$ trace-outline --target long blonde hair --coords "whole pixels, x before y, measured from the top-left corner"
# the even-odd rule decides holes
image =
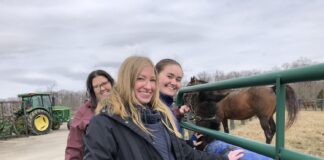
[[[139,127],[146,133],[150,134],[149,130],[145,127],[141,119],[137,106],[141,105],[139,101],[136,98],[134,88],[135,84],[138,74],[142,71],[144,67],[150,66],[150,67],[154,68],[154,65],[150,59],[146,57],[138,56],[130,56],[123,62],[119,70],[117,82],[113,88],[111,94],[108,99],[98,106],[96,110],[97,113],[101,111],[104,106],[112,106],[108,108],[108,113],[113,115],[117,115],[124,119],[131,118],[135,124]],[[149,103],[152,107],[152,109],[160,112],[164,117],[162,121],[166,128],[179,137],[182,135],[178,132],[175,121],[170,110],[160,99],[158,85],[158,78],[155,83],[156,87],[152,98]],[[157,73],[155,69],[154,70],[155,77],[157,77]]]

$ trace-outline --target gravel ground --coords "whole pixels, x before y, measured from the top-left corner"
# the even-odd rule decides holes
[[[63,124],[60,129],[61,130],[51,131],[49,134],[37,136],[33,136],[17,138],[14,138],[6,140],[0,140],[0,160],[34,160],[38,159],[43,160],[64,160],[64,153],[68,134],[68,130],[65,123]]]

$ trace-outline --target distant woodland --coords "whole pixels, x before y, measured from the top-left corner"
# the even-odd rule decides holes
[[[196,76],[197,78],[205,80],[209,82],[213,82],[225,80],[234,78],[251,76],[264,73],[283,70],[305,66],[316,64],[319,63],[303,57],[291,63],[286,63],[281,66],[276,66],[271,69],[266,71],[256,70],[232,71],[226,73],[221,70],[216,70],[212,73],[208,73],[201,69],[202,71],[196,75],[190,75],[192,76]],[[323,99],[324,95],[324,80],[319,81],[302,82],[291,84],[295,90],[300,100],[310,100]],[[54,86],[49,86],[47,91],[55,93],[56,105],[63,105],[71,107],[75,111],[78,106],[84,102],[87,98],[86,91],[73,91],[65,90],[53,91]],[[184,79],[183,86],[184,86],[189,82]]]
[[[229,79],[241,77],[246,77],[260,74],[270,72],[284,70],[289,69],[306,66],[313,65],[319,63],[303,57],[291,63],[286,63],[279,67],[274,67],[270,70],[266,71],[255,70],[237,71],[233,71],[226,73],[220,70],[217,70],[213,73],[208,73],[204,71],[201,72],[196,75],[195,76],[199,79],[204,80],[210,82],[215,82],[224,80]],[[322,81],[315,81],[301,82],[290,84],[293,87],[297,94],[298,98],[301,103],[305,102],[309,105],[315,105],[318,98],[319,99],[323,99],[324,97],[324,80],[320,80]],[[187,82],[183,82],[183,85],[187,84]]]

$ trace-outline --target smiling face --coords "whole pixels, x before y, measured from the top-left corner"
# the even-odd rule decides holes
[[[164,94],[172,97],[176,95],[181,86],[181,81],[183,77],[183,72],[180,66],[175,64],[170,64],[165,66],[164,66],[158,76],[159,80],[159,86],[160,92]]]
[[[93,78],[92,83],[93,89],[98,101],[102,101],[101,100],[106,98],[110,95],[110,91],[112,87],[111,83],[110,83],[106,77],[102,76],[95,76],[97,77]]]
[[[154,94],[154,92],[156,88],[156,78],[154,72],[154,70],[152,66],[146,66],[148,67],[144,67],[139,73],[136,78],[135,83],[134,89],[136,98],[142,105],[146,104],[150,102]]]

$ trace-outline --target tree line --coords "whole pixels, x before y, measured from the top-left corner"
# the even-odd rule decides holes
[[[213,73],[208,73],[204,71],[201,72],[196,75],[191,75],[197,77],[197,78],[205,80],[209,82],[213,82],[220,81],[228,79],[251,76],[265,73],[270,72],[284,70],[294,68],[307,66],[317,64],[318,62],[313,61],[307,58],[301,57],[295,61],[288,63],[283,64],[280,66],[275,66],[270,70],[266,71],[262,71],[254,69],[253,70],[235,71],[231,71],[227,73],[221,70],[217,70]],[[294,88],[299,99],[303,100],[311,99],[324,98],[323,90],[324,88],[324,80],[319,81],[315,81],[301,82],[289,84]],[[61,90],[57,92],[56,98],[57,104],[69,106],[74,110],[80,105],[87,99],[86,92],[84,91],[75,91]],[[188,81],[183,81],[183,87],[187,84]]]
[[[195,76],[199,79],[204,80],[208,82],[215,82],[230,79],[242,77],[246,77],[265,73],[270,72],[283,70],[301,67],[317,64],[319,63],[306,58],[302,57],[291,63],[286,63],[279,67],[277,66],[273,67],[271,70],[265,71],[255,70],[235,71],[231,71],[227,73],[226,73],[221,70],[217,70],[213,73],[208,73],[204,71],[201,72],[196,75]],[[324,98],[324,80],[320,80],[322,81],[314,81],[298,82],[289,84],[295,89],[297,96],[298,94],[298,99],[305,100],[311,100],[320,99]],[[188,82],[183,82],[184,87]]]
[[[210,82],[215,82],[224,80],[229,79],[251,76],[268,72],[284,70],[294,68],[316,64],[318,63],[307,58],[302,57],[297,60],[291,63],[286,63],[281,66],[275,66],[270,70],[266,71],[262,71],[254,69],[253,70],[235,71],[231,71],[227,73],[221,70],[217,70],[212,73],[208,73],[202,69],[202,71],[196,75],[191,75],[201,79]],[[53,92],[55,97],[56,105],[60,105],[69,106],[74,112],[87,98],[85,90],[81,91],[73,91],[65,90],[53,91],[55,84],[48,87],[47,90],[49,92]],[[293,87],[297,94],[299,99],[312,99],[312,100],[320,98],[324,98],[324,80],[320,80],[322,81],[317,81],[301,82],[290,84]],[[188,81],[183,81],[183,86],[187,85]]]

